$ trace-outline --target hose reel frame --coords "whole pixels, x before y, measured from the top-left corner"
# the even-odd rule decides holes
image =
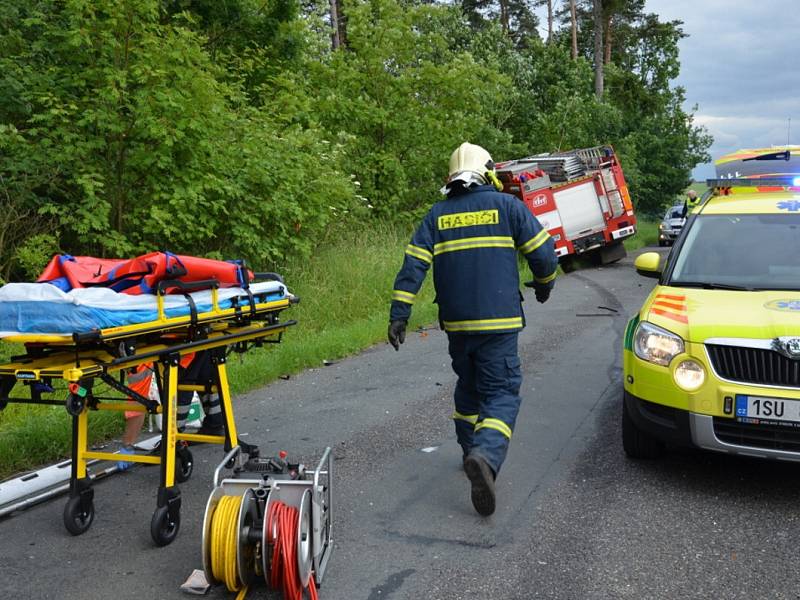
[[[236,446],[226,455],[214,472],[214,486],[207,500],[202,529],[202,549],[203,567],[207,581],[212,584],[221,583],[212,573],[212,527],[217,507],[224,496],[241,496],[242,500],[236,523],[237,573],[242,586],[252,583],[256,575],[262,576],[269,585],[272,550],[267,543],[267,514],[272,503],[281,502],[297,509],[297,571],[303,588],[310,586],[312,573],[316,587],[321,585],[333,548],[332,525],[332,492],[333,458],[331,448],[327,447],[315,470],[300,468],[295,479],[244,471],[241,447]],[[223,468],[234,468],[234,476],[222,480],[221,476]]]

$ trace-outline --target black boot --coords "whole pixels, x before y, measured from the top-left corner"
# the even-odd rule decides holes
[[[470,453],[464,460],[464,470],[471,483],[472,488],[471,493],[471,499],[474,507],[479,514],[483,516],[488,516],[494,513],[495,506],[494,474],[492,469],[486,461],[480,456],[474,453]]]
[[[221,415],[208,416],[208,414],[203,420],[201,427],[197,431],[198,434],[219,436],[224,435],[224,429],[221,417]]]

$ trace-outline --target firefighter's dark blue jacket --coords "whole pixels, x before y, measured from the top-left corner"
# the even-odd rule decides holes
[[[521,252],[527,260],[537,285],[552,287],[556,275],[557,263],[553,241],[547,232],[519,199],[511,195],[498,192],[491,184],[471,188],[464,193],[449,197],[435,204],[420,224],[406,249],[403,265],[395,280],[390,315],[390,320],[407,320],[418,292],[430,266],[434,266],[434,283],[439,311],[439,318],[446,331],[464,333],[500,333],[520,330],[524,325],[516,253]]]

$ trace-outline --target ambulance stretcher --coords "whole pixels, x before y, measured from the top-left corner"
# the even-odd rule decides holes
[[[75,536],[88,530],[94,518],[93,491],[86,464],[94,460],[119,461],[119,454],[91,450],[88,445],[89,411],[137,411],[162,414],[160,456],[137,454],[124,456],[131,462],[160,465],[160,480],[156,508],[151,519],[151,537],[160,547],[173,541],[179,531],[181,498],[177,484],[190,478],[194,461],[186,444],[193,442],[223,444],[226,451],[238,450],[257,458],[258,448],[243,443],[237,437],[225,359],[230,351],[241,353],[264,344],[280,342],[283,332],[297,322],[280,320],[280,313],[298,300],[287,290],[278,276],[266,273],[255,277],[269,280],[239,288],[219,289],[216,279],[186,283],[176,280],[162,280],[154,295],[144,301],[154,303],[155,310],[144,310],[139,298],[134,323],[63,331],[74,326],[64,315],[65,303],[14,302],[0,293],[0,305],[14,313],[0,320],[3,340],[24,344],[25,353],[0,366],[0,411],[10,403],[64,405],[72,420],[72,456],[69,497],[63,513],[65,528]],[[216,436],[177,432],[177,394],[179,390],[219,394],[224,424],[224,435]],[[207,350],[213,366],[213,382],[209,387],[178,381],[178,367],[182,356]],[[152,362],[162,404],[138,394],[125,385],[124,371]],[[73,308],[85,319],[99,316],[79,301]],[[27,388],[27,393],[11,395],[20,384]],[[103,395],[98,391],[102,386],[118,394]],[[122,309],[130,296],[118,294]],[[39,324],[51,315],[44,332]],[[57,398],[66,385],[66,400]],[[26,321],[25,310],[35,315]],[[19,325],[11,330],[9,322]]]

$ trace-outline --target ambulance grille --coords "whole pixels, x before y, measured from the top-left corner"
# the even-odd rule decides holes
[[[714,417],[713,422],[715,436],[721,441],[732,445],[795,452],[800,452],[800,428],[794,427],[792,422],[784,425],[769,424],[771,425],[741,423],[729,418]]]
[[[706,344],[710,359],[716,373],[722,378],[733,381],[758,385],[767,385],[783,387],[800,388],[800,361],[792,360],[773,350],[754,348]]]

